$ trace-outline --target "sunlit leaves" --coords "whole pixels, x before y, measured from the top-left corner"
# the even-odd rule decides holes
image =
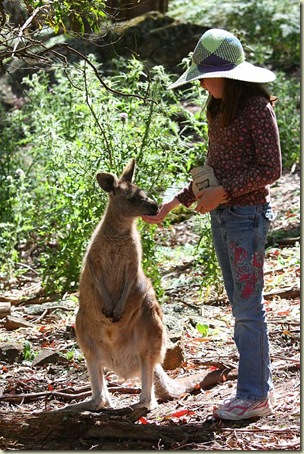
[[[28,0],[25,3],[30,13],[37,8],[43,8],[40,17],[40,25],[43,26],[43,24],[48,25],[57,33],[64,32],[64,33],[75,32],[82,34],[92,32],[98,32],[101,25],[106,22],[105,1],[101,0],[93,0],[91,1],[85,0]]]

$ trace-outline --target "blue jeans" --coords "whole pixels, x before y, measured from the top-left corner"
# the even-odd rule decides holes
[[[273,215],[269,204],[253,206],[233,206],[225,208],[219,207],[211,212],[211,222],[214,245],[223,276],[225,288],[232,308],[232,312],[235,319],[234,338],[239,354],[239,365],[236,398],[254,401],[265,399],[273,387],[272,383],[268,332],[263,298],[265,246],[267,234]]]

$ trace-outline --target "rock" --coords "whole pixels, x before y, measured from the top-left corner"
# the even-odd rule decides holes
[[[170,339],[171,343],[174,343],[181,339],[183,330],[183,325],[184,323],[182,318],[183,317],[174,315],[168,310],[168,306],[164,305],[163,308],[163,321],[166,327],[168,333],[170,333]],[[171,312],[171,308],[170,306],[170,310]]]
[[[56,351],[49,349],[45,349],[41,351],[40,351],[36,357],[33,361],[32,365],[38,367],[36,366],[41,367],[47,364],[55,364],[57,363],[59,359],[59,355]]]
[[[23,359],[23,345],[18,343],[1,343],[0,346],[0,361],[3,361],[9,364],[13,364],[15,362],[21,362]]]
[[[33,325],[22,318],[20,317],[7,316],[4,324],[4,328],[9,331],[15,330],[19,328],[32,327],[33,327]]]
[[[185,355],[183,346],[181,341],[175,342],[177,343],[172,343],[169,338],[168,345],[168,347],[166,353],[165,360],[164,358],[163,366],[165,370],[173,370],[179,367],[184,363],[185,359]]]
[[[11,306],[10,302],[8,302],[0,301],[0,319],[6,317],[4,316],[10,315],[11,311]]]

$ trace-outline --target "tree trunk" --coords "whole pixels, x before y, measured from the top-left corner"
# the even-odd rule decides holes
[[[147,414],[147,409],[139,409],[133,410],[128,407],[120,409],[103,409],[93,412],[60,411],[31,413],[21,412],[0,412],[0,449],[70,450],[81,449],[89,449],[93,446],[102,445],[110,440],[118,444],[139,441],[149,446],[145,449],[155,449],[160,442],[164,449],[173,449],[175,443],[181,442],[186,444],[207,442],[211,440],[212,433],[205,429],[201,423],[177,425],[135,424],[143,415]],[[206,371],[196,375],[198,385],[192,390],[199,392],[200,389],[208,389],[219,383],[236,379],[238,370],[226,368],[220,363],[213,364],[221,369]],[[27,400],[25,394],[12,396],[6,395],[0,396],[0,401],[9,401],[13,402]],[[176,379],[177,382],[193,381],[193,376],[189,376],[182,379]],[[31,399],[37,399],[42,393],[28,394]],[[52,391],[46,394],[52,395]],[[79,397],[84,398],[83,393]]]
[[[56,450],[73,450],[100,444],[111,439],[121,443],[125,440],[139,440],[149,442],[156,445],[161,440],[162,445],[167,449],[175,443],[181,441],[201,443],[210,441],[211,437],[209,431],[202,429],[201,425],[162,426],[155,424],[133,424],[144,414],[144,410],[120,409],[122,410],[102,410],[102,412],[85,412],[81,413],[69,412],[42,412],[34,414],[27,413],[5,412],[0,412],[0,449],[10,449],[15,445],[15,449]]]

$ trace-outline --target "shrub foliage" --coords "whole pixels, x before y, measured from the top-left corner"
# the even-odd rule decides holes
[[[102,87],[90,68],[83,63],[67,68],[57,67],[53,76],[55,82],[51,87],[48,74],[41,72],[25,79],[29,101],[21,109],[2,116],[2,146],[0,188],[1,201],[5,201],[1,217],[1,269],[3,274],[14,271],[16,263],[28,263],[28,251],[32,249],[31,257],[32,265],[41,271],[45,285],[50,289],[62,292],[76,285],[84,249],[93,229],[101,216],[107,202],[107,196],[100,191],[95,183],[95,174],[99,169],[119,175],[130,157],[135,157],[137,162],[136,182],[144,188],[155,199],[160,200],[163,191],[173,184],[177,187],[184,182],[197,146],[191,143],[191,125],[196,121],[178,103],[174,92],[165,90],[169,80],[162,67],[155,67],[149,78],[145,75],[143,64],[134,59],[128,62],[117,62],[117,74],[106,81],[112,92]],[[153,234],[155,227],[141,223],[147,262],[147,272],[158,274],[153,269]],[[182,135],[178,126],[178,120],[182,116],[184,124]],[[125,96],[115,94],[123,85]]]
[[[47,291],[62,292],[76,288],[83,254],[91,234],[106,207],[107,197],[97,186],[94,176],[99,169],[119,175],[129,158],[135,157],[137,162],[136,182],[160,203],[165,193],[173,193],[186,184],[191,166],[205,158],[207,147],[207,129],[204,108],[206,94],[194,84],[179,91],[166,90],[171,79],[162,66],[155,67],[148,73],[143,63],[134,58],[127,61],[118,59],[114,64],[113,76],[104,78],[110,92],[103,87],[86,61],[76,65],[54,67],[51,74],[41,71],[23,81],[28,96],[22,108],[6,111],[0,106],[0,271],[3,283],[31,270],[40,275]],[[279,99],[276,109],[282,144],[283,166],[289,169],[299,161],[299,81],[283,72],[282,51],[289,68],[297,64],[297,45],[294,35],[296,29],[293,7],[290,11],[291,21],[285,22],[288,13],[281,4],[276,10],[262,2],[251,0],[236,12],[234,3],[229,4],[228,17],[233,25],[243,28],[243,36],[251,37],[253,22],[260,38],[254,57],[258,63],[260,55],[269,56],[268,61],[282,67],[277,73],[277,78],[271,89]],[[204,231],[198,246],[197,259],[200,267],[204,267],[204,285],[217,285],[218,273],[212,246],[208,217],[201,223]],[[152,278],[159,296],[162,292],[155,253],[157,245],[154,240],[157,227],[148,225],[139,220],[143,241],[145,270]],[[274,49],[270,56],[264,28],[271,23],[271,17],[278,26],[268,28],[269,43]],[[218,14],[216,22],[214,15],[212,26],[226,26]],[[190,103],[202,107],[192,112],[186,108]],[[90,60],[102,73],[102,66],[96,62],[93,55]],[[175,6],[177,14],[180,2],[176,0],[169,3]],[[259,15],[252,9],[253,3],[259,6]],[[284,34],[284,46],[280,37]],[[267,16],[260,13],[267,10]]]

